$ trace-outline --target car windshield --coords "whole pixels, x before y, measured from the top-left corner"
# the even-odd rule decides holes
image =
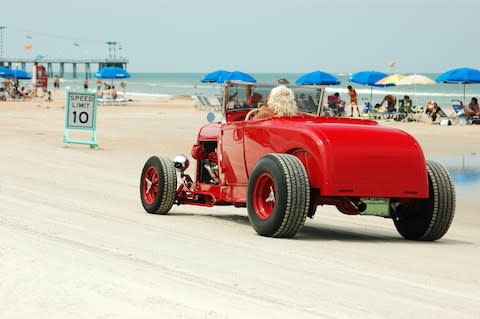
[[[278,85],[250,83],[234,82],[228,82],[225,88],[226,106],[226,111],[257,108],[267,100],[271,89]],[[320,98],[321,88],[309,86],[287,86],[294,91],[296,101],[300,112],[308,113],[313,115],[317,115],[319,102]]]

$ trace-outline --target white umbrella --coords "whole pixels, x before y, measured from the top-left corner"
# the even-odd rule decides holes
[[[407,85],[426,84],[435,84],[436,82],[430,78],[429,77],[417,74],[413,74],[405,77],[394,84],[399,85]]]
[[[415,95],[415,105],[416,103],[416,86],[417,84],[426,85],[431,85],[436,84],[436,82],[430,78],[426,76],[417,74],[413,74],[405,77],[397,82],[396,81],[396,85],[414,85]]]

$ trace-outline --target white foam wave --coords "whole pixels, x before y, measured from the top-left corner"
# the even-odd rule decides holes
[[[136,96],[143,97],[141,96],[148,97],[152,97],[165,98],[169,98],[173,96],[172,94],[163,94],[153,93],[135,92],[128,92],[127,90],[126,95],[129,96]]]

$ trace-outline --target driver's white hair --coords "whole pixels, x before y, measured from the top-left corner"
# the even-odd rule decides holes
[[[294,92],[290,89],[283,85],[279,85],[271,90],[267,103],[268,107],[274,109],[276,115],[281,116],[290,115],[296,115],[298,111],[298,107],[295,100]]]

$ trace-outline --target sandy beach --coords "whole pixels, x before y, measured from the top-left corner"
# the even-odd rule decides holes
[[[56,92],[53,103],[39,100],[16,102],[0,102],[0,279],[0,318],[323,318],[478,318],[480,313],[480,222],[478,198],[471,198],[471,194],[457,193],[457,209],[453,225],[443,239],[430,243],[407,241],[400,237],[391,220],[373,217],[344,216],[333,207],[319,207],[316,216],[308,220],[294,240],[275,239],[258,236],[250,225],[245,208],[175,206],[167,217],[146,214],[140,202],[138,186],[142,167],[150,155],[174,156],[179,153],[189,154],[199,129],[206,121],[206,111],[195,110],[193,100],[178,98],[135,97],[127,106],[98,106],[97,130],[99,149],[93,150],[84,144],[64,147],[62,141],[65,122],[65,96]],[[460,125],[444,126],[421,123],[385,122],[381,125],[397,127],[415,136],[428,156],[449,156],[480,151],[480,125]]]

